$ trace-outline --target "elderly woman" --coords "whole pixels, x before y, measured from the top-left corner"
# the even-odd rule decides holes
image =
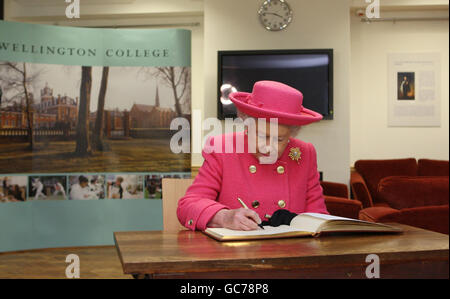
[[[270,81],[260,81],[255,83],[252,93],[236,92],[229,96],[240,113],[256,119],[278,119],[277,140],[272,140],[268,121],[265,130],[260,130],[265,126],[255,125],[256,134],[250,134],[250,126],[248,131],[216,136],[208,141],[202,153],[204,162],[196,178],[183,197],[179,200],[177,213],[180,223],[192,230],[204,230],[208,227],[221,227],[239,230],[252,230],[259,229],[258,224],[269,218],[278,210],[282,209],[295,213],[312,212],[328,214],[319,180],[317,165],[316,152],[312,144],[293,138],[301,126],[320,120],[322,115],[302,107],[303,95],[298,90],[281,83]],[[261,161],[268,159],[267,150],[271,145],[278,155],[269,163]],[[233,140],[233,151],[217,150],[225,147],[230,138]],[[257,146],[255,151],[251,151],[251,145],[261,143],[261,139],[269,147]],[[239,152],[237,143],[241,137],[244,142],[244,151]],[[241,200],[248,209],[242,208]],[[251,139],[257,135],[258,142]]]

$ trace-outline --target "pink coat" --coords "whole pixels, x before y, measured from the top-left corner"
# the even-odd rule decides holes
[[[294,213],[311,212],[328,214],[325,204],[322,189],[319,182],[319,174],[317,170],[316,151],[312,144],[304,142],[290,137],[290,141],[282,155],[274,164],[260,164],[257,158],[252,153],[236,153],[235,141],[234,144],[233,153],[213,153],[208,153],[203,150],[204,161],[193,183],[188,189],[185,195],[179,200],[177,214],[180,223],[191,230],[204,230],[213,216],[221,209],[237,209],[242,207],[238,201],[238,197],[251,209],[257,212],[262,221],[267,220],[263,217],[267,214],[271,215],[284,204],[278,201],[283,200],[285,204],[284,208]],[[232,138],[236,141],[236,136],[242,137],[243,132],[233,134],[214,136],[211,145],[218,138],[222,138],[222,146],[225,150],[225,139]],[[290,149],[297,146],[301,152],[301,158],[298,162],[293,160],[289,156]],[[247,142],[245,137],[245,149],[247,149]],[[280,171],[279,165],[283,167],[284,171]],[[257,171],[249,171],[252,165],[252,169]]]

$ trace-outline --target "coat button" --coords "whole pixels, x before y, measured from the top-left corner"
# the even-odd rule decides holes
[[[256,200],[252,202],[252,207],[254,208],[258,208],[260,205],[260,203]]]
[[[252,173],[256,173],[256,166],[252,165],[249,167],[249,172]]]
[[[280,208],[284,208],[286,205],[285,201],[284,200],[280,200],[278,201],[278,205]]]
[[[190,227],[193,223],[193,221],[191,218],[188,222],[188,224]]]
[[[285,170],[283,166],[279,166],[277,167],[277,171],[279,174],[283,174]]]

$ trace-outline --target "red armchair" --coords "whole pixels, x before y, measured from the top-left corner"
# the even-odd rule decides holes
[[[325,202],[328,212],[332,215],[350,218],[358,219],[359,213],[362,207],[361,201],[353,200],[349,200],[349,194],[347,185],[339,183],[323,181],[322,180],[321,185],[323,189],[323,193],[325,198]]]
[[[417,161],[413,158],[407,158],[409,159],[385,160],[359,160],[355,162],[355,169],[351,174],[351,186],[354,197],[362,203],[364,208],[375,206],[389,206],[378,197],[377,189],[379,183],[382,178],[390,176],[417,176]]]
[[[360,160],[355,163],[355,169],[351,176],[351,188],[356,199],[362,202],[364,208],[359,212],[359,219],[376,222],[398,222],[448,234],[449,217],[448,200],[449,192],[448,161],[421,159],[417,163],[415,159],[400,159],[396,160]]]

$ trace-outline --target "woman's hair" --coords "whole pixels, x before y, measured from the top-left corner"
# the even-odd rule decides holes
[[[298,133],[300,130],[301,126],[289,125],[283,125],[286,126],[289,128],[291,135],[291,136],[295,137]],[[237,110],[237,117],[241,118],[244,122],[247,118],[251,118],[255,119],[255,124],[257,119],[244,113],[238,109]]]

